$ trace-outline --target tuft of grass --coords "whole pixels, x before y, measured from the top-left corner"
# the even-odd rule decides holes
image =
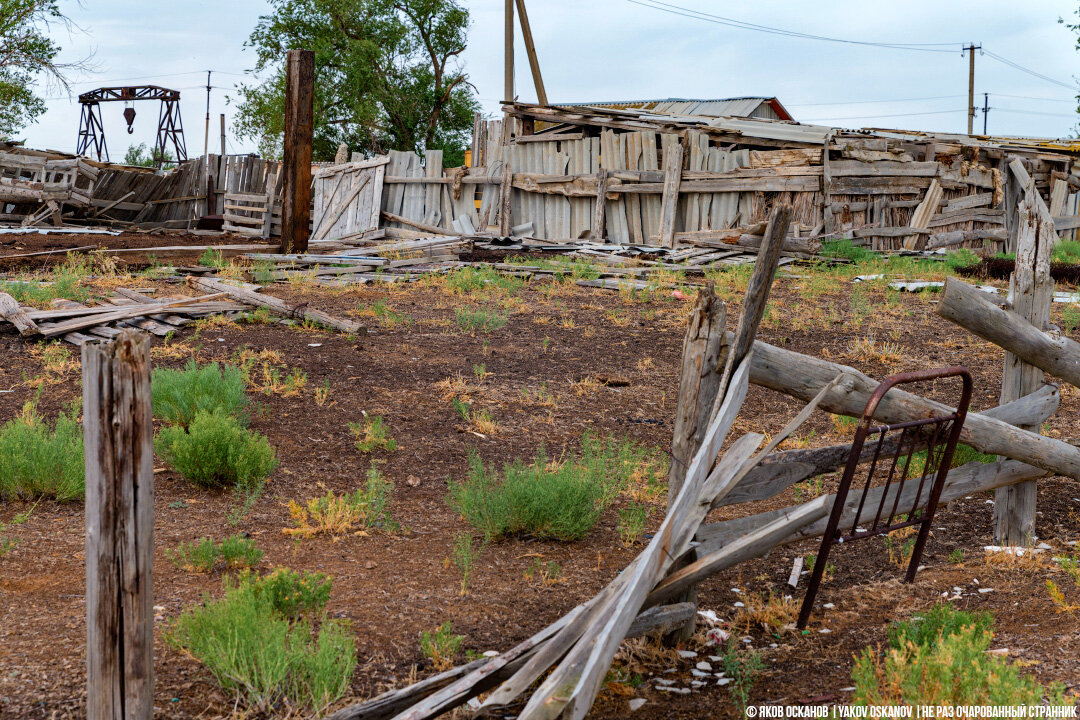
[[[945,257],[945,265],[951,270],[970,267],[980,263],[980,259],[978,255],[968,248],[963,248],[955,251],[948,252]]]
[[[824,257],[838,258],[847,259],[857,263],[875,260],[880,258],[877,254],[863,246],[855,245],[851,239],[845,238],[823,242],[820,254]]]
[[[240,422],[245,423],[244,409],[247,404],[244,379],[239,368],[227,366],[223,368],[217,362],[201,365],[190,359],[182,370],[159,368],[152,372],[151,381],[154,416],[170,424],[188,427],[199,412],[211,413],[219,411],[235,416]]]
[[[746,632],[750,632],[751,628],[758,627],[770,633],[779,633],[784,627],[794,623],[799,612],[800,604],[789,596],[777,594],[770,590],[768,594],[760,593],[750,593],[745,596],[743,607],[738,609],[733,624],[745,626]]]
[[[458,308],[455,313],[456,319],[460,328],[465,331],[474,331],[491,332],[500,329],[505,326],[509,318],[508,314],[498,312],[494,310]]]
[[[235,487],[251,491],[262,487],[265,480],[277,466],[276,452],[266,437],[244,428],[238,420],[220,410],[212,412],[198,411],[187,428],[174,426],[163,429],[155,440],[155,450],[176,470],[187,479],[202,487]]]
[[[192,656],[208,668],[220,685],[256,713],[274,715],[280,712],[318,716],[347,691],[356,663],[355,640],[346,622],[327,619],[324,613],[331,586],[330,580],[319,574],[302,575],[284,568],[261,578],[246,572],[234,580],[226,578],[223,598],[207,599],[185,610],[168,628],[166,641]]]
[[[965,556],[964,552],[962,548],[956,548],[949,553],[948,560],[949,562],[955,564],[962,564],[965,560]]]
[[[51,425],[37,414],[36,404],[32,401],[25,404],[20,415],[0,427],[0,498],[7,500],[49,497],[61,501],[81,500],[85,492],[83,433],[77,417],[78,411],[73,407],[67,412],[62,412]]]
[[[455,535],[453,553],[454,563],[462,574],[461,587],[459,594],[463,596],[467,594],[469,581],[476,563],[483,549],[484,542],[475,543],[472,534],[463,532]]]
[[[1057,262],[1071,264],[1076,264],[1080,263],[1080,241],[1059,239],[1055,243],[1052,252],[1052,261]]]
[[[987,613],[969,613],[957,610],[948,604],[942,604],[908,621],[895,623],[889,631],[889,646],[883,658],[871,648],[866,648],[856,661],[852,674],[855,687],[853,702],[862,705],[1038,705],[1046,697],[1052,705],[1064,705],[1064,688],[1060,684],[1044,687],[1034,679],[1020,674],[1018,668],[1000,657],[988,653],[992,635],[993,617]]]
[[[444,671],[452,668],[464,642],[464,636],[454,634],[452,622],[447,621],[433,632],[424,630],[421,634],[420,643],[422,654],[432,660],[435,670]]]
[[[356,448],[362,453],[370,453],[377,449],[383,450],[387,452],[394,452],[397,448],[397,442],[390,436],[386,425],[381,416],[372,416],[366,418],[363,423],[349,423],[349,429],[357,439]]]
[[[648,514],[648,506],[640,503],[634,503],[618,512],[619,518],[617,528],[620,539],[624,547],[631,547],[642,539]]]
[[[296,528],[284,528],[283,533],[299,538],[309,538],[321,534],[339,535],[349,532],[358,527],[363,530],[376,529],[393,530],[396,526],[389,513],[389,506],[394,485],[382,475],[376,466],[372,465],[367,474],[364,487],[338,497],[328,490],[326,495],[310,499],[304,506],[292,500],[287,504]]]

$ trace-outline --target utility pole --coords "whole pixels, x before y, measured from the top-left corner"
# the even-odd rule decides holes
[[[969,53],[969,68],[968,101],[967,134],[972,136],[973,132],[974,117],[976,110],[974,103],[975,50],[981,50],[981,45],[977,46],[970,42],[969,45],[964,48],[963,52]]]
[[[990,108],[988,104],[988,93],[984,93],[984,106],[982,111],[983,115],[983,136],[987,135],[987,118],[988,112]]]
[[[207,83],[206,88],[207,94],[205,123],[204,146],[204,158],[208,156],[208,140],[209,134],[210,112],[211,77],[212,71],[208,69],[207,74]]]
[[[504,102],[513,102],[514,98],[514,0],[505,0],[504,25]]]

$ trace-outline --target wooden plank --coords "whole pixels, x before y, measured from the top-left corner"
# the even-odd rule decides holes
[[[266,307],[284,316],[313,321],[349,334],[366,334],[366,328],[356,322],[330,315],[324,312],[303,306],[294,306],[280,299],[235,287],[214,279],[190,276],[186,279],[191,286],[213,293],[217,296],[226,295],[244,304]]]
[[[665,180],[663,184],[663,190],[661,210],[660,243],[663,247],[674,248],[674,238],[682,171],[683,147],[680,143],[671,143],[666,149],[664,155],[664,166]]]
[[[145,316],[164,309],[173,308],[202,303],[222,297],[224,293],[215,294],[167,302],[151,307],[144,305],[121,309],[106,313],[99,313],[62,322],[44,325],[40,325],[41,334],[46,337],[51,337],[71,332],[92,328],[98,325]]]
[[[153,488],[153,433],[148,336],[128,329],[111,345],[84,342],[82,346],[83,400],[86,490],[85,510],[86,520],[87,710],[88,720],[150,720],[153,716]]]
[[[932,218],[937,212],[943,193],[941,186],[935,178],[931,183],[923,200],[917,208],[910,219],[909,226],[918,229],[926,229],[929,225]],[[919,239],[917,233],[904,238],[903,245],[905,249],[916,249]]]
[[[288,50],[286,62],[286,97],[284,155],[282,171],[284,179],[281,252],[304,252],[308,245],[310,217],[314,79],[314,52],[307,50]]]

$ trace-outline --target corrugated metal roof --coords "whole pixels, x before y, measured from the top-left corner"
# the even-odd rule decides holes
[[[707,117],[750,117],[755,115],[785,119],[791,119],[790,115],[774,97],[737,97],[738,98],[702,99],[670,98],[664,99],[642,100],[611,101],[564,104],[554,106],[577,106],[600,107],[616,109],[637,109],[646,110],[660,114]],[[768,108],[761,108],[762,104]]]

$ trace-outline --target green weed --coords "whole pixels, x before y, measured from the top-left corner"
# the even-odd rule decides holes
[[[423,655],[431,660],[436,670],[443,671],[453,667],[455,658],[459,653],[464,642],[464,636],[454,634],[452,622],[446,621],[435,632],[423,631],[420,640],[420,644]]]
[[[722,660],[725,674],[732,682],[728,684],[729,691],[738,708],[741,715],[745,716],[750,693],[757,675],[765,666],[758,652],[751,649],[740,651],[739,643],[733,638],[728,641]]]
[[[387,452],[394,452],[397,448],[397,443],[390,435],[387,427],[381,416],[372,416],[365,419],[364,423],[350,423],[349,428],[353,435],[357,438],[356,447],[361,453],[370,453],[377,449],[383,450]]]
[[[174,550],[166,553],[169,560],[179,569],[190,572],[203,573],[208,573],[212,571],[218,560],[218,549],[211,538],[205,537],[189,543],[182,543]]]
[[[500,329],[505,326],[509,318],[508,314],[502,314],[492,310],[459,308],[455,312],[457,323],[461,329],[467,331],[475,331],[490,332]]]
[[[634,545],[643,537],[645,525],[648,514],[648,507],[640,503],[634,503],[618,512],[619,518],[617,528],[622,544],[626,547]]]
[[[467,594],[469,582],[476,562],[483,548],[483,542],[476,543],[470,533],[460,533],[455,536],[453,553],[454,557],[454,563],[462,574],[461,587],[459,594],[463,596]]]

